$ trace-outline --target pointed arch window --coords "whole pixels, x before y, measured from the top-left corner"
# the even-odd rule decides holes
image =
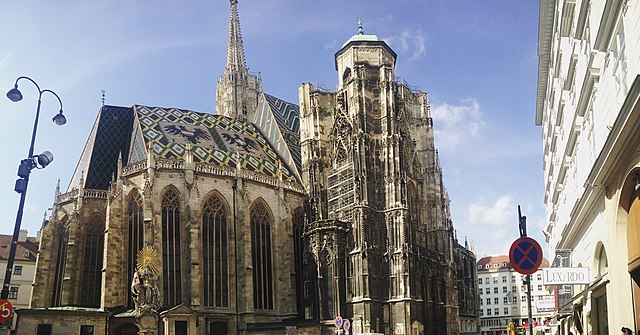
[[[608,260],[606,251],[604,247],[604,245],[601,245],[596,258],[597,264],[596,262],[597,268],[596,267],[597,273],[597,277],[601,277],[608,273]]]
[[[54,276],[53,291],[51,306],[61,306],[62,302],[63,282],[66,264],[68,243],[69,239],[69,228],[67,223],[62,223],[60,231],[60,236],[58,240],[57,252],[56,259]]]
[[[99,307],[101,298],[102,271],[104,248],[104,235],[105,227],[104,220],[99,217],[93,217],[89,222],[85,229],[85,238],[83,271],[82,292],[80,297],[82,306],[93,307]]]
[[[127,269],[128,280],[127,283],[131,283],[133,279],[133,275],[137,262],[137,254],[142,249],[144,241],[143,202],[141,196],[136,192],[130,196],[127,207],[128,237]],[[130,290],[127,290],[128,294],[127,304],[131,307],[133,302]]]
[[[162,199],[161,217],[162,233],[162,245],[163,249],[162,253],[163,265],[163,298],[165,306],[171,307],[182,303],[181,284],[181,234],[179,197],[177,191],[170,189],[164,195]]]
[[[209,307],[228,307],[228,247],[227,222],[225,208],[221,199],[216,196],[211,196],[204,204],[202,221],[203,255],[203,274],[204,304]]]
[[[252,252],[253,278],[253,287],[254,309],[273,309],[273,293],[271,243],[270,218],[267,207],[264,203],[259,202],[251,208],[250,218],[251,222]]]

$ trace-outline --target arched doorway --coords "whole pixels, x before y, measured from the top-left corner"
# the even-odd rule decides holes
[[[634,316],[636,329],[640,329],[640,187],[633,187],[635,188],[629,209],[627,229],[628,259],[628,270],[633,280],[632,281],[634,309]],[[634,179],[638,179],[638,175],[637,173]]]

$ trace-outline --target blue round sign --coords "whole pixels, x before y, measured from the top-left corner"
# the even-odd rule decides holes
[[[542,261],[543,257],[542,249],[537,241],[529,237],[521,237],[514,241],[510,248],[509,257],[512,268],[521,274],[528,275],[535,273],[538,269]]]
[[[341,316],[337,316],[335,319],[335,326],[338,330],[339,329],[341,328],[343,324],[343,320]]]
[[[346,332],[347,331],[350,329],[350,322],[347,318],[346,320],[344,320],[343,324],[343,328]]]

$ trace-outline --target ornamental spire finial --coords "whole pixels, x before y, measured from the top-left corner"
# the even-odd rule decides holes
[[[364,35],[362,23],[361,18],[362,17],[358,17],[358,35]]]
[[[235,70],[242,69],[246,69],[246,64],[244,56],[244,52],[237,7],[238,0],[230,0],[230,8],[231,6],[228,44],[227,55],[227,68]]]

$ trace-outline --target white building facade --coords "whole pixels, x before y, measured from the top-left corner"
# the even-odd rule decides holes
[[[504,334],[509,324],[513,322],[517,327],[528,323],[528,310],[526,276],[519,273],[512,269],[508,256],[490,256],[481,258],[477,263],[479,293],[480,301],[480,330],[482,335],[491,335]],[[548,262],[545,260],[538,271],[531,275],[532,285],[532,320],[536,322],[533,324],[543,326],[545,319],[552,315],[552,310],[546,308],[548,300],[553,299],[553,295],[543,284],[542,268],[547,266]]]
[[[559,250],[566,254],[565,266],[590,268],[591,282],[587,285],[573,286],[569,297],[555,320],[555,332],[562,334],[615,334],[624,326],[638,332],[640,323],[640,214],[640,130],[640,76],[640,7],[637,1],[619,0],[540,0],[539,59],[536,117],[536,124],[542,127],[544,158],[544,173],[548,255],[559,256]]]

